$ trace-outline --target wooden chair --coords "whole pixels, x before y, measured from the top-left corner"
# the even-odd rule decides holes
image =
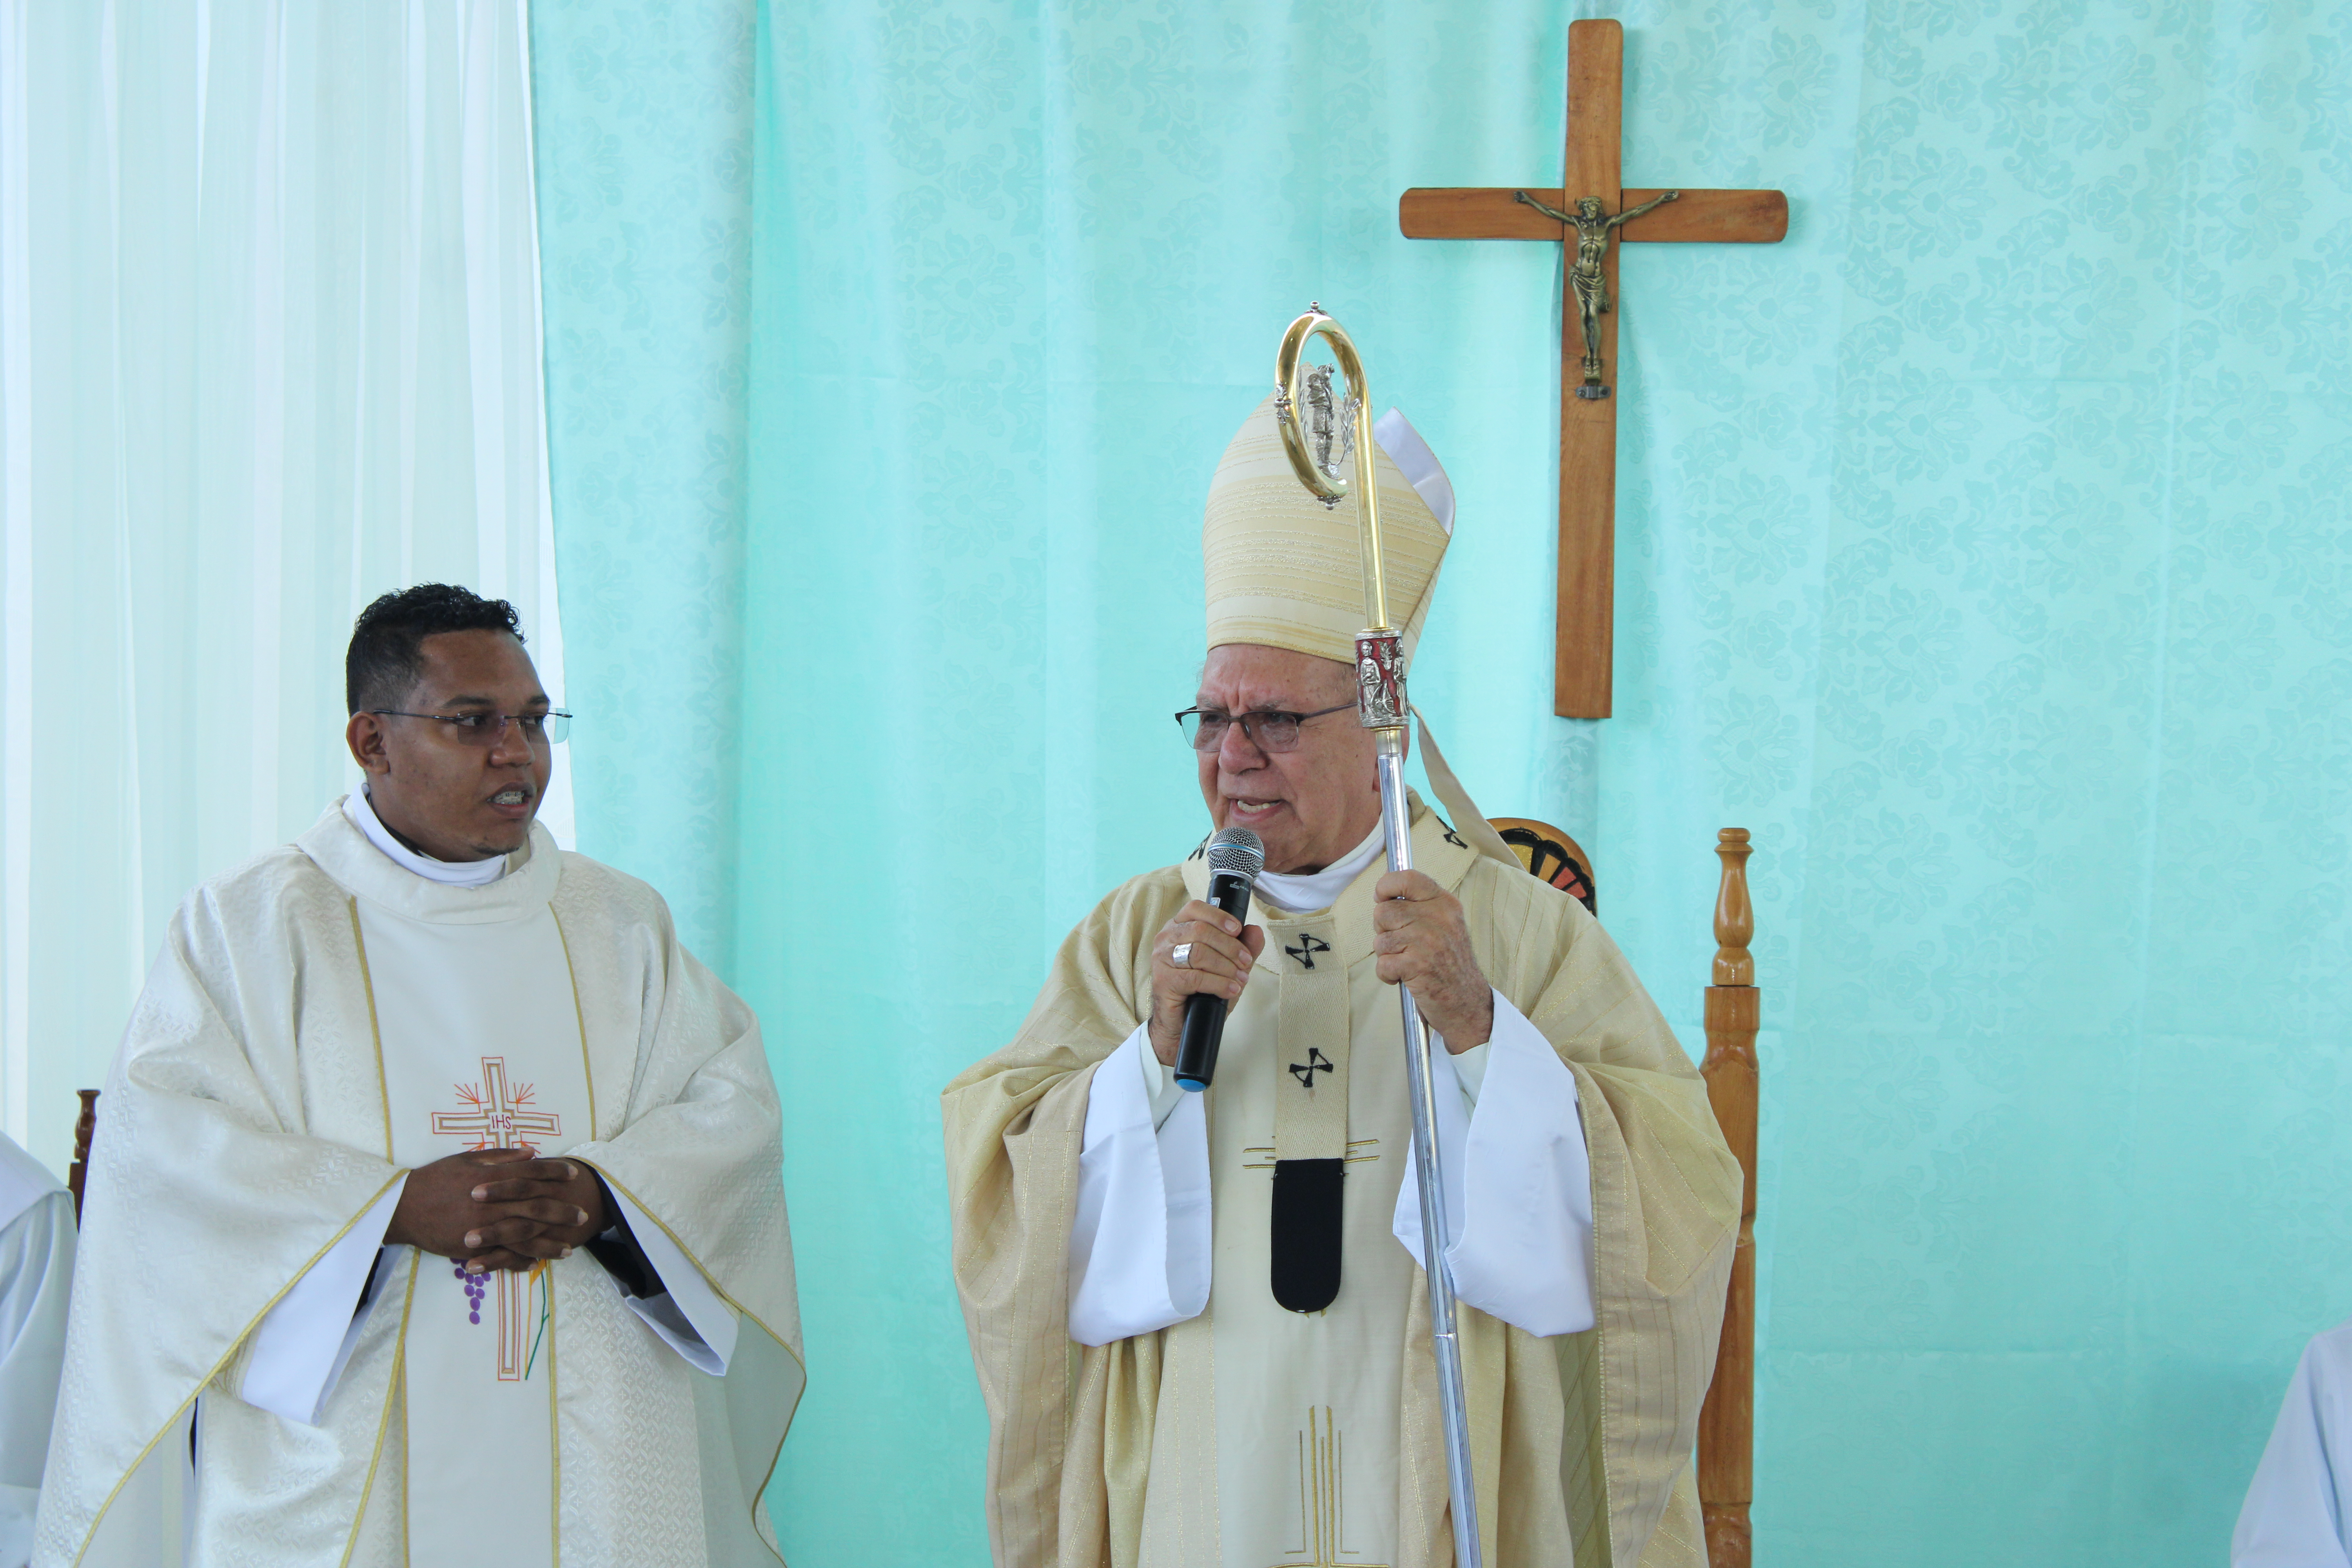
[[[1697,1478],[1710,1568],[1749,1568],[1751,1540],[1755,1288],[1754,1261],[1759,1068],[1755,1049],[1760,1011],[1751,952],[1754,921],[1745,867],[1752,849],[1747,829],[1725,828],[1718,833],[1720,879],[1713,920],[1717,949],[1704,1002],[1707,1050],[1700,1067],[1717,1119],[1744,1173],[1741,1214],[1714,1374],[1699,1416]],[[1589,855],[1563,830],[1532,819],[1496,818],[1490,821],[1532,874],[1573,893],[1597,914],[1597,889]]]
[[[101,1090],[85,1089],[77,1091],[80,1103],[74,1132],[73,1153],[68,1174],[68,1185],[72,1197],[78,1226],[80,1219],[88,1163],[95,1129],[97,1102]]]

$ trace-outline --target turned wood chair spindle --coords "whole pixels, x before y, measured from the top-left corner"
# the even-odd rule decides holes
[[[1717,951],[1703,1015],[1709,1046],[1701,1068],[1718,1123],[1744,1173],[1741,1215],[1714,1376],[1701,1411],[1696,1458],[1698,1484],[1710,1568],[1749,1568],[1754,1360],[1754,1234],[1759,1074],[1755,1046],[1759,1016],[1752,953],[1754,918],[1745,867],[1752,851],[1748,829],[1721,829],[1716,847],[1722,869],[1714,916]],[[1590,858],[1563,829],[1534,819],[1497,817],[1489,820],[1531,873],[1595,907],[1596,882]]]
[[[1698,1445],[1698,1481],[1710,1568],[1749,1568],[1751,1542],[1754,1367],[1756,1162],[1759,1070],[1755,1048],[1760,1011],[1751,952],[1755,922],[1745,868],[1751,848],[1748,829],[1721,829],[1716,851],[1723,867],[1713,925],[1718,946],[1703,1013],[1708,1046],[1701,1068],[1718,1123],[1744,1173],[1741,1213],[1714,1377],[1701,1411]]]
[[[68,1173],[68,1186],[71,1194],[78,1226],[80,1219],[87,1170],[96,1122],[97,1104],[101,1090],[85,1088],[77,1091],[80,1103],[74,1131],[73,1152]]]

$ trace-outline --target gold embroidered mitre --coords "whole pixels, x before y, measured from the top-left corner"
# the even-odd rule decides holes
[[[1253,412],[1228,446],[1210,487],[1202,534],[1206,585],[1208,649],[1234,642],[1273,646],[1352,665],[1356,635],[1367,626],[1357,505],[1352,498],[1328,509],[1302,486],[1286,458],[1271,394]],[[1421,636],[1453,523],[1453,495],[1442,468],[1401,414],[1392,409],[1375,426],[1376,467],[1391,618],[1400,623],[1408,663]],[[1351,454],[1341,471],[1353,477]]]

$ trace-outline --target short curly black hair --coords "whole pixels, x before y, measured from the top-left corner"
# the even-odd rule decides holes
[[[358,616],[346,656],[346,692],[350,714],[402,702],[422,672],[421,644],[427,636],[467,630],[499,630],[525,641],[517,610],[508,601],[484,599],[462,585],[423,584],[377,597]]]

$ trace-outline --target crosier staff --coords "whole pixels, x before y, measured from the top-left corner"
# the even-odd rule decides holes
[[[1352,494],[1357,498],[1366,608],[1370,626],[1355,638],[1360,723],[1375,733],[1388,866],[1392,872],[1412,869],[1409,806],[1402,770],[1408,717],[1402,633],[1390,625],[1382,561],[1373,437],[1367,381],[1355,345],[1340,324],[1313,305],[1284,332],[1276,363],[1276,416],[1286,453],[1299,481],[1328,509]],[[1457,1568],[1482,1568],[1454,1296],[1444,1260],[1449,1244],[1443,1174],[1438,1157],[1430,1033],[1409,989],[1400,986],[1433,1350],[1444,1432]],[[1349,395],[1343,406],[1332,408],[1328,381],[1308,386],[1303,351],[1318,335],[1328,342]],[[1350,437],[1356,470],[1352,480],[1341,478],[1333,447]],[[1319,451],[1310,451],[1305,416],[1318,414]]]

